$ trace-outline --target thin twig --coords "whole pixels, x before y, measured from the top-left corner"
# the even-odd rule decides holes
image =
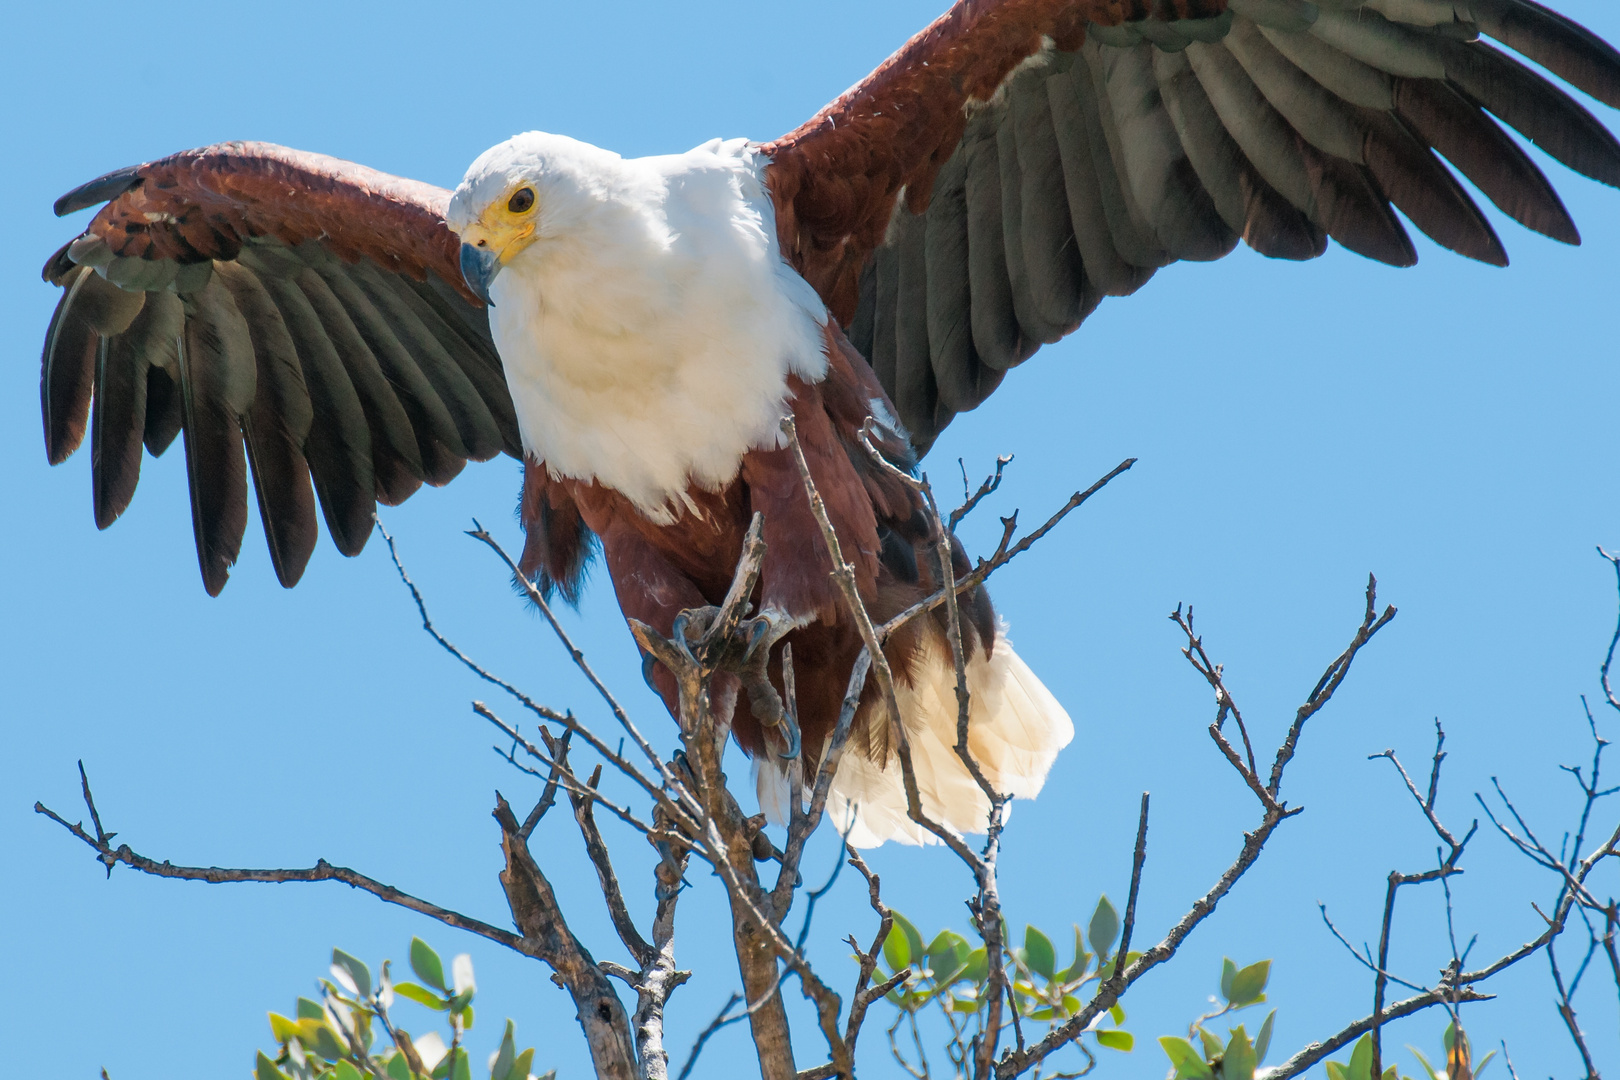
[[[745,1018],[747,1013],[742,1013],[730,1017],[730,1010],[743,1000],[740,995],[732,992],[724,1005],[711,1022],[700,1032],[695,1041],[686,1061],[678,1075],[678,1080],[687,1080],[698,1058],[709,1039],[722,1028]]]
[[[619,724],[633,740],[646,758],[660,773],[666,785],[673,780],[662,758],[644,737],[608,687],[597,675],[555,615],[540,590],[519,569],[517,564],[494,537],[474,519],[474,529],[467,534],[490,547],[506,564],[523,588],[528,599],[539,609],[572,660],[603,699]],[[390,539],[389,543],[391,552],[394,546]]]
[[[1008,542],[1016,523],[1016,514],[1004,520],[1004,537],[990,560],[981,560],[972,572],[956,582],[955,591],[959,594],[983,583],[987,578],[1042,538],[1064,518],[1119,475],[1132,467],[1138,459],[1131,458],[1124,461],[1084,491],[1077,492],[1041,526],[1009,548]],[[897,630],[918,616],[938,606],[944,599],[944,592],[937,592],[899,613],[877,628],[879,640],[886,640]]]
[[[109,841],[117,834],[104,832],[81,761],[80,766],[84,801],[97,831],[94,837],[78,823],[71,823],[39,802],[34,804],[34,810],[56,822],[97,852],[97,859],[111,872],[112,867],[121,863],[137,871],[159,877],[215,883],[279,883],[338,881],[371,894],[386,902],[418,912],[452,927],[473,933],[520,952],[527,952],[519,935],[413,896],[346,867],[332,865],[322,858],[311,868],[256,869],[178,866],[166,861],[160,862],[138,854],[125,843],[114,849]]]
[[[691,821],[689,815],[678,808],[668,794],[569,713],[557,711],[539,703],[510,683],[490,672],[465,653],[437,629],[428,613],[423,596],[404,568],[393,539],[379,520],[377,526],[389,548],[396,570],[414,599],[425,630],[437,643],[480,678],[502,689],[535,715],[577,734],[618,770],[638,784],[657,801],[683,822]],[[659,760],[659,769],[668,790],[686,802],[693,814],[700,812],[695,801]]]
[[[947,525],[950,532],[954,533],[958,525],[983,499],[997,490],[1002,480],[1004,468],[1014,460],[1013,454],[997,456],[994,473],[983,481],[976,492],[968,494],[965,467],[963,465],[964,489],[964,502],[950,513]],[[962,465],[961,458],[958,466]]]

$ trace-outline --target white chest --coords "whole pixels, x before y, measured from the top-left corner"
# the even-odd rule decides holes
[[[627,182],[608,192],[581,193],[564,227],[535,241],[493,283],[491,325],[515,404],[526,449],[557,475],[599,482],[621,492],[652,518],[668,521],[680,513],[688,486],[720,487],[735,477],[742,454],[755,447],[776,445],[789,373],[815,383],[826,374],[820,329],[828,315],[814,291],[782,260],[758,159],[739,143],[712,143],[684,155],[620,162],[631,173]]]

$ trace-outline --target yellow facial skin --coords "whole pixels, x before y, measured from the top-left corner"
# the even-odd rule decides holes
[[[477,221],[462,230],[460,263],[464,279],[472,293],[486,303],[490,303],[489,287],[502,268],[534,241],[537,222],[538,202],[533,187],[522,185],[490,204]]]
[[[538,215],[538,202],[531,186],[521,185],[490,203],[478,220],[465,228],[461,234],[462,243],[493,252],[502,266],[506,265],[533,241]],[[526,208],[520,211],[513,211],[513,205],[524,205],[526,200]],[[522,198],[524,191],[528,193],[527,199]]]

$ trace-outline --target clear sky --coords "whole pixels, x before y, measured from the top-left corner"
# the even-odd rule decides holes
[[[451,187],[478,151],[535,126],[634,154],[679,150],[715,136],[771,137],[794,127],[924,25],[944,0],[797,0],[759,4],[548,4],[8,5],[0,19],[0,145],[5,146],[0,444],[7,515],[0,539],[0,704],[6,760],[0,785],[0,947],[11,966],[0,986],[9,1071],[33,1077],[245,1076],[269,1033],[263,1015],[309,990],[333,944],[376,962],[421,934],[445,953],[471,951],[481,977],[476,1054],[493,1050],[503,1014],[569,1079],[588,1070],[564,996],[536,965],[336,885],[207,887],[102,871],[79,843],[30,811],[35,798],[78,817],[75,759],[85,760],[107,825],[143,854],[196,865],[308,865],[321,856],[504,926],[492,791],[532,799],[532,784],[494,756],[470,698],[516,713],[423,636],[380,542],[348,561],[324,540],[297,590],[275,584],[256,519],[224,596],[203,594],[192,547],[181,449],[147,462],[135,504],[105,535],[91,521],[88,450],[50,470],[41,449],[35,357],[56,295],[36,269],[86,219],[53,220],[51,199],[103,171],[228,138],[270,139]],[[1590,756],[1578,694],[1591,693],[1616,612],[1613,576],[1592,547],[1620,545],[1620,368],[1613,339],[1620,265],[1620,196],[1544,160],[1587,241],[1567,249],[1492,215],[1515,262],[1506,272],[1464,262],[1416,236],[1421,265],[1395,272],[1336,249],[1314,264],[1272,263],[1242,250],[1219,264],[1168,268],[1134,298],[1107,301],[1079,333],[1014,373],[987,406],[955,423],[925,463],[942,487],[1016,453],[1004,490],[965,533],[984,552],[1011,507],[1033,522],[1127,455],[1141,464],[993,584],[1020,651],[1075,716],[1078,731],[1038,803],[1018,806],[1002,865],[1009,921],[1061,931],[1087,917],[1099,891],[1123,899],[1138,793],[1152,790],[1154,814],[1138,941],[1154,940],[1225,867],[1257,813],[1205,736],[1212,696],[1179,655],[1168,611],[1188,601],[1262,742],[1274,745],[1295,707],[1356,626],[1368,570],[1402,614],[1363,656],[1341,696],[1311,724],[1284,793],[1307,807],[1173,964],[1142,982],[1126,1003],[1138,1038],[1180,1030],[1214,989],[1220,958],[1273,959],[1279,1057],[1369,1011],[1371,981],[1327,935],[1315,906],[1322,899],[1354,941],[1374,937],[1386,873],[1428,866],[1434,845],[1387,765],[1364,758],[1390,747],[1421,768],[1437,715],[1451,734],[1441,813],[1465,829],[1495,775],[1552,838],[1574,819],[1574,786],[1557,768]],[[384,513],[443,628],[473,653],[547,702],[607,720],[541,622],[518,604],[494,559],[460,533],[475,516],[516,546],[517,465],[501,459]],[[1457,888],[1459,929],[1491,957],[1535,935],[1554,884],[1482,832]],[[1496,984],[1503,998],[1465,1014],[1478,1046],[1505,1038],[1524,1077],[1575,1072],[1540,959]],[[676,1062],[737,981],[721,950],[718,883],[698,876],[684,905],[681,962],[705,967],[673,1003],[669,1040]],[[964,929],[968,877],[940,850],[876,852],[889,901],[924,926]],[[569,625],[649,728],[667,732],[601,574]],[[568,815],[555,814],[534,846],[597,955],[620,960]],[[1448,955],[1437,895],[1404,896],[1394,949],[1401,973],[1429,982]],[[827,977],[847,986],[854,968],[832,939],[874,927],[852,874],[817,914]],[[1614,1001],[1593,992],[1584,1019],[1611,1071],[1620,1061]],[[1159,1077],[1167,1064],[1150,1040],[1127,1058],[1104,1051],[1102,1076]],[[1557,0],[1559,9],[1620,40],[1620,12],[1607,0]],[[637,911],[651,907],[639,841],[614,838]],[[740,1029],[712,1043],[705,1076],[746,1075]],[[863,1076],[898,1076],[875,1029],[864,1042]],[[1438,1046],[1439,1017],[1394,1028],[1389,1042]],[[806,872],[817,879],[833,860],[825,836]],[[801,1060],[819,1060],[807,1026]]]

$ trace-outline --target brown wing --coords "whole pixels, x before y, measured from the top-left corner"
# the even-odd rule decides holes
[[[300,578],[316,541],[316,498],[334,542],[346,555],[358,554],[370,535],[375,502],[397,504],[423,484],[446,484],[468,461],[521,452],[518,428],[483,306],[464,289],[458,269],[458,242],[443,222],[449,192],[331,158],[261,143],[226,143],[112,173],[72,191],[55,204],[59,215],[108,201],[84,233],[48,261],[43,277],[65,289],[45,339],[41,383],[47,454],[54,465],[72,454],[90,429],[96,522],[105,529],[127,508],[138,482],[142,447],[158,456],[183,432],[195,538],[204,584],[211,595],[223,588],[245,532],[249,468],[277,577],[289,588]]]
[[[1440,159],[1445,158],[1508,216],[1563,243],[1579,244],[1579,233],[1548,180],[1497,122],[1501,121],[1577,173],[1620,187],[1620,142],[1561,88],[1478,37],[1487,34],[1608,105],[1620,107],[1620,53],[1579,25],[1526,0],[964,0],[796,132],[766,146],[782,244],[868,358],[922,451],[957,413],[980,405],[1011,367],[1076,328],[1104,297],[1130,294],[1171,261],[1219,259],[1241,240],[1268,257],[1307,259],[1323,254],[1327,239],[1395,267],[1413,265],[1417,255],[1395,209],[1442,246],[1483,262],[1506,266],[1507,255],[1486,217]]]

